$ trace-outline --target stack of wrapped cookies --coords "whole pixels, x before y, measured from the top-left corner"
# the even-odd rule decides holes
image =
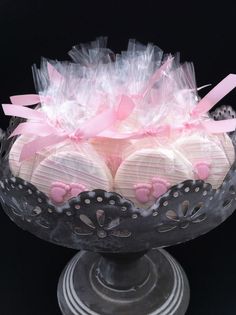
[[[146,208],[150,206],[173,186],[189,179],[199,179],[210,183],[215,190],[221,185],[235,158],[234,147],[227,133],[234,130],[236,126],[235,119],[214,122],[207,112],[234,87],[235,75],[230,75],[223,80],[204,97],[200,99],[198,95],[193,66],[190,62],[181,64],[178,56],[165,55],[160,48],[151,44],[144,46],[130,39],[127,51],[116,55],[106,47],[106,38],[100,38],[93,42],[73,47],[69,54],[73,61],[62,62],[42,59],[40,69],[33,65],[33,72],[37,93],[11,97],[11,104],[4,104],[3,109],[6,115],[21,117],[25,120],[16,127],[11,136],[15,138],[9,154],[9,166],[14,176],[20,177],[34,185],[56,204],[61,204],[85,191],[97,189],[116,192],[130,200],[138,207]]]

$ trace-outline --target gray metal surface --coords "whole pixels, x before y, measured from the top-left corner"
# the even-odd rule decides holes
[[[112,269],[108,261],[106,270],[101,271],[100,262],[102,259],[99,254],[86,252],[83,251],[76,255],[68,264],[61,276],[58,287],[58,298],[61,310],[64,315],[151,315],[184,315],[186,311],[189,301],[189,287],[187,279],[180,265],[165,251],[156,249],[149,252],[139,260],[136,265],[132,264],[133,268],[129,268],[130,262],[121,264],[120,268],[114,264]],[[136,276],[135,281],[130,281],[130,287],[119,288],[123,272],[130,269],[130,273]],[[117,272],[117,278],[112,287],[106,280],[110,279],[114,270]],[[141,279],[140,274],[147,270],[147,276]]]

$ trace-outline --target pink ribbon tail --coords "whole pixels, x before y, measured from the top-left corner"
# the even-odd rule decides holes
[[[75,135],[79,135],[82,133],[84,138],[96,137],[94,136],[102,135],[105,129],[107,129],[113,125],[117,120],[123,120],[129,116],[133,110],[135,106],[134,102],[128,96],[122,95],[120,102],[118,106],[118,110],[116,111],[113,109],[109,109],[99,114],[87,122],[75,132]]]
[[[9,137],[10,138],[17,135],[24,134],[39,135],[40,133],[40,136],[47,136],[53,133],[55,133],[55,128],[43,122],[28,122],[21,123],[17,126]]]
[[[117,111],[117,115],[116,115],[118,120],[123,120],[127,118],[132,112],[134,110],[135,104],[131,98],[125,95],[122,95],[121,98],[121,100],[118,107]]]
[[[37,94],[27,94],[23,95],[15,95],[10,97],[11,103],[15,105],[23,106],[27,106],[34,105],[38,103],[40,103],[40,96]]]
[[[228,120],[213,121],[215,120],[203,121],[202,124],[203,126],[206,131],[210,133],[220,133],[231,132],[235,130],[236,128],[236,119],[226,119]]]
[[[22,106],[10,104],[2,104],[3,112],[4,110],[5,115],[10,116],[15,116],[23,118],[30,119],[45,120],[45,116],[42,112]]]
[[[84,138],[87,139],[95,136],[104,130],[112,125],[116,119],[116,117],[115,113],[113,109],[109,109],[99,114],[93,118],[91,119],[82,126],[75,131],[75,136],[80,136],[82,132]]]
[[[193,110],[191,114],[196,117],[206,113],[216,104],[226,95],[236,87],[236,74],[230,74],[225,78],[218,84],[204,97],[203,97]]]

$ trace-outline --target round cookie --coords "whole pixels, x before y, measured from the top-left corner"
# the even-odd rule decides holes
[[[174,143],[176,149],[191,163],[192,167],[192,171],[195,179],[201,179],[211,184],[214,189],[218,188],[222,184],[223,180],[227,173],[231,165],[231,161],[234,159],[233,154],[232,147],[229,141],[230,139],[214,136],[202,135],[198,134],[195,134],[183,137],[182,137]],[[218,141],[221,139],[223,141]],[[225,153],[228,152],[228,155]]]
[[[65,148],[65,146],[71,146],[71,142],[70,140],[62,141],[64,142],[57,144],[59,145],[51,146],[47,147],[40,151],[30,158],[22,161],[19,161],[22,150],[24,145],[34,140],[36,136],[30,135],[20,135],[14,142],[9,153],[9,165],[13,175],[21,178],[27,181],[30,181],[32,176],[33,170],[40,162],[52,152],[52,150],[60,150],[61,148]]]
[[[122,161],[123,155],[123,153],[127,148],[130,144],[130,140],[126,140],[112,139],[104,138],[92,139],[91,143],[96,151],[103,159],[110,170],[113,176],[115,176],[115,174],[118,168]]]
[[[172,186],[181,182],[187,179],[190,179],[192,174],[187,161],[173,150],[158,147],[148,148],[140,149],[132,153],[124,160],[118,169],[115,178],[115,189],[116,191],[132,201],[139,207],[145,208],[153,204],[155,200],[159,198],[163,194]]]
[[[35,155],[31,158],[23,161],[19,161],[21,152],[23,148],[23,146],[34,139],[34,137],[29,135],[22,135],[17,138],[14,142],[9,153],[9,164],[11,171],[12,172],[14,176],[20,177],[26,181],[30,181],[33,169],[35,165],[36,161],[39,157]]]
[[[217,135],[218,138],[221,144],[222,145],[225,152],[225,153],[230,165],[232,165],[234,163],[235,159],[235,151],[234,146],[230,137],[225,133],[223,134]]]
[[[78,195],[81,191],[89,191],[95,189],[103,189],[110,192],[113,183],[111,174],[109,170],[102,159],[96,154],[95,150],[87,144],[80,149],[80,145],[76,146],[76,150],[74,145],[64,147],[57,151],[55,151],[39,163],[37,167],[34,169],[31,180],[32,184],[36,186],[41,191],[48,195],[55,202],[62,203],[71,198]]]

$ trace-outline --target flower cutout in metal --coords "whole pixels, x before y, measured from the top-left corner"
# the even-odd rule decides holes
[[[124,238],[131,236],[131,232],[127,230],[123,229],[119,229],[118,227],[120,223],[120,219],[121,218],[117,217],[113,219],[111,218],[107,218],[105,213],[104,210],[100,209],[96,211],[96,219],[92,221],[88,216],[84,214],[80,214],[79,217],[82,224],[81,226],[77,226],[74,228],[74,232],[79,235],[81,236],[92,235],[96,235],[100,238],[105,238],[109,236]]]
[[[184,229],[189,228],[190,224],[194,224],[199,223],[203,221],[207,218],[206,213],[201,211],[203,204],[204,203],[200,202],[196,205],[194,207],[190,207],[189,201],[188,200],[184,200],[179,206],[177,210],[168,210],[165,214],[165,220],[163,220],[162,224],[158,226],[157,230],[159,231],[157,232],[167,232],[173,230],[177,228]]]

